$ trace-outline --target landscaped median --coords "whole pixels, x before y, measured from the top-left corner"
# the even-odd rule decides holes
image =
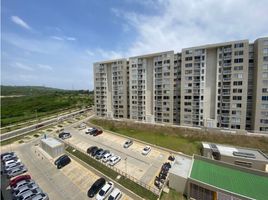
[[[151,200],[155,200],[158,199],[158,196],[149,190],[143,187],[131,180],[126,177],[122,176],[121,175],[120,179],[116,179],[120,174],[103,164],[92,158],[83,152],[76,149],[66,144],[67,146],[66,151],[89,165],[117,182],[123,186],[128,189],[145,199]]]

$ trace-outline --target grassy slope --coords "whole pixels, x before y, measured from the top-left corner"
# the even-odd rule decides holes
[[[105,129],[119,133],[123,135],[129,136],[135,138],[173,150],[182,152],[189,155],[196,154],[200,154],[201,141],[205,141],[222,144],[228,144],[236,146],[240,146],[252,148],[257,148],[267,153],[268,151],[268,138],[262,137],[248,137],[241,135],[220,134],[212,133],[201,133],[196,130],[192,130],[181,128],[156,126],[147,124],[127,122],[123,122],[110,120],[98,119],[90,119],[91,123],[101,126]]]
[[[93,96],[86,91],[68,91],[50,88],[38,87],[19,87],[5,86],[1,86],[1,95],[26,95],[19,97],[13,97],[1,98],[1,125],[2,127],[10,124],[32,119],[36,119],[36,110],[38,118],[49,114],[57,112],[64,109],[85,106],[89,106],[93,104]]]

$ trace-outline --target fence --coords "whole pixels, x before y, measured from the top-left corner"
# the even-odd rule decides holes
[[[158,196],[160,196],[161,192],[162,192],[162,188],[158,189],[155,188],[141,181],[134,177],[119,169],[113,166],[111,166],[105,163],[99,162],[101,161],[95,160],[102,164],[116,172],[122,176],[123,176],[128,179],[143,187],[152,192]],[[75,146],[67,141],[63,140],[60,140],[69,146],[80,151],[81,152],[86,155],[89,156],[84,150],[79,147]]]

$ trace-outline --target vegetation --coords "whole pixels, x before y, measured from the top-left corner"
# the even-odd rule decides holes
[[[43,117],[52,114],[68,109],[77,108],[81,108],[87,106],[91,106],[93,103],[93,96],[92,92],[79,90],[80,91],[63,90],[51,88],[41,87],[37,87],[25,86],[21,87],[13,86],[1,86],[1,127],[3,127],[15,123],[22,122],[24,121]]]
[[[200,154],[201,142],[204,141],[222,144],[226,144],[251,148],[256,148],[260,149],[266,153],[268,152],[268,137],[252,137],[254,136],[247,137],[243,135],[238,135],[218,133],[209,133],[204,131],[196,130],[184,129],[186,128],[171,127],[130,122],[101,119],[92,118],[90,122],[107,130],[113,131],[123,135],[131,137],[150,143],[190,155],[195,154]]]
[[[160,200],[186,200],[186,198],[180,193],[179,193],[172,189],[169,189],[169,193],[166,193],[162,192]]]
[[[97,170],[101,172],[112,179],[115,180],[119,173],[118,173],[106,166],[102,164],[96,160],[92,158],[86,154],[80,151],[69,146],[68,146],[66,150],[71,154],[75,156],[83,161],[89,165],[93,167]],[[121,177],[117,182],[129,189],[138,195],[144,198],[144,199],[155,200],[157,199],[157,196],[155,194],[139,185],[136,183],[125,177]]]

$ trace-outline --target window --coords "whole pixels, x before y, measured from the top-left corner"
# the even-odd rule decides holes
[[[262,88],[262,92],[264,93],[268,93],[268,88]]]
[[[243,70],[243,66],[234,66],[234,70],[236,71],[241,70]]]
[[[234,59],[234,63],[242,63],[243,62],[243,58],[236,58],[238,59]]]
[[[263,45],[267,45],[268,47],[268,40],[264,40],[263,43]]]
[[[260,119],[260,123],[264,124],[268,124],[268,119]]]
[[[268,101],[268,96],[262,96],[262,101]]]
[[[243,78],[243,74],[241,73],[237,74],[234,74],[233,77],[235,78],[242,79]]]
[[[268,78],[268,72],[263,72],[262,75],[263,78]]]
[[[264,64],[263,66],[263,70],[268,70],[268,64]]]
[[[189,63],[185,64],[185,67],[187,68],[192,67],[192,63]]]
[[[263,54],[268,54],[268,48],[264,48],[263,50]]]
[[[252,168],[252,163],[251,162],[247,162],[243,161],[235,160],[234,164],[237,165],[250,168],[251,166]]]
[[[243,55],[243,51],[236,51],[234,52],[235,56]]]
[[[191,61],[192,59],[192,57],[185,57],[185,61]]]
[[[234,48],[241,48],[245,45],[242,43],[238,43],[234,45]]]
[[[233,100],[242,100],[242,96],[233,96]]]
[[[264,62],[268,61],[268,56],[264,56],[263,59]]]
[[[234,81],[233,84],[235,86],[241,86],[242,85],[242,81]]]

